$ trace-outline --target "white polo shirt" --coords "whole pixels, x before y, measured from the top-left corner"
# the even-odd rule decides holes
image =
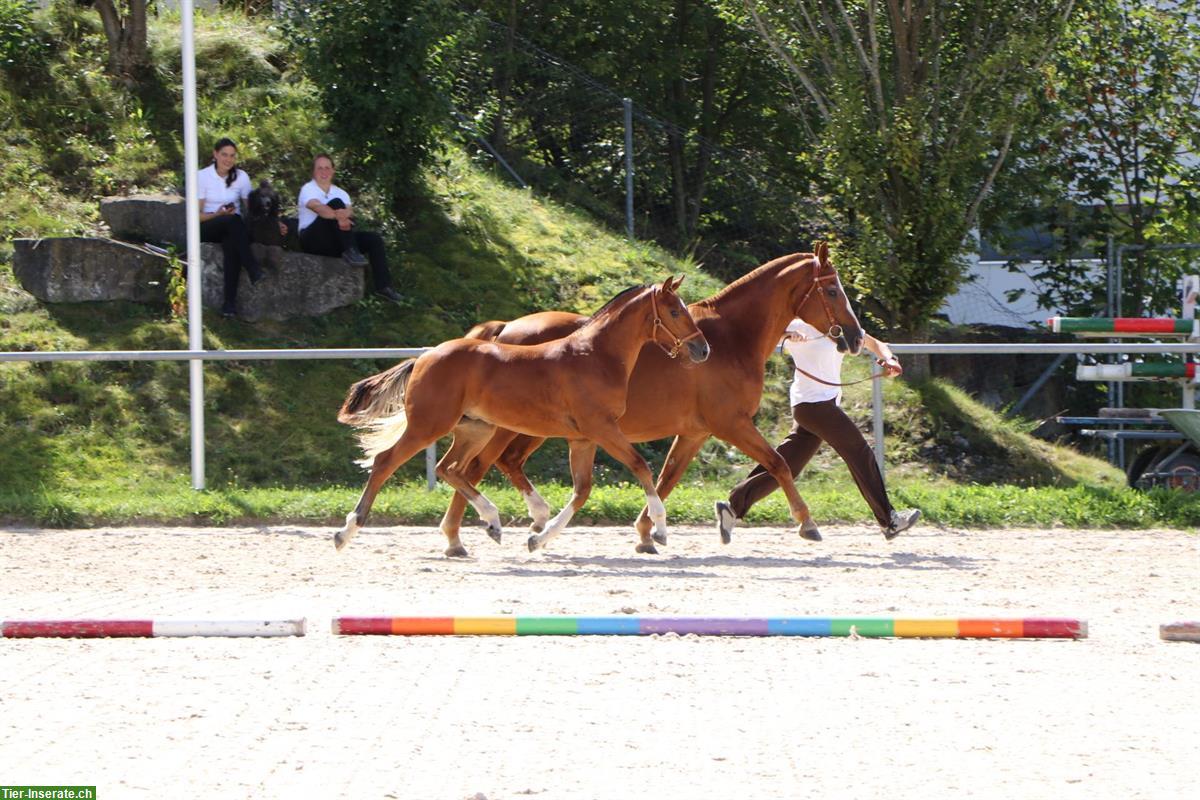
[[[317,213],[307,207],[309,201],[315,199],[326,206],[335,198],[341,199],[347,208],[352,206],[350,196],[338,186],[331,184],[328,192],[322,190],[315,180],[311,180],[301,188],[297,202],[298,212],[298,229],[302,231],[318,218]]]
[[[240,202],[247,198],[251,190],[251,182],[245,170],[239,169],[233,183],[227,186],[225,179],[217,174],[215,165],[210,165],[198,172],[197,191],[198,198],[203,201],[202,213],[215,213],[223,206],[229,203],[234,203],[236,213],[241,213]]]
[[[820,378],[831,383],[840,383],[844,354],[837,349],[836,341],[826,336],[816,328],[797,318],[787,325],[786,332],[803,337],[798,341],[783,340],[782,347],[792,358],[795,365]],[[842,392],[840,387],[826,385],[813,380],[796,370],[790,389],[790,402],[792,406],[802,403],[822,402],[832,399],[840,401]]]

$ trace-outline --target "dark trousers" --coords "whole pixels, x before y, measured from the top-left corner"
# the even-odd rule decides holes
[[[354,230],[344,231],[339,228],[337,219],[318,218],[301,231],[299,236],[302,248],[307,253],[326,256],[339,256],[349,248],[355,247],[367,256],[371,267],[372,277],[375,290],[381,290],[391,286],[391,278],[382,237],[378,233]],[[335,198],[328,206],[337,209],[345,207],[341,200]]]
[[[224,280],[224,307],[231,310],[235,304],[241,269],[245,269],[253,281],[260,279],[262,272],[250,248],[250,237],[248,228],[240,215],[235,214],[215,217],[200,224],[200,239],[205,242],[218,242],[222,244],[224,256],[223,270]]]
[[[828,442],[846,463],[861,493],[881,526],[890,525],[892,509],[879,468],[871,448],[855,424],[832,399],[824,402],[802,403],[792,407],[794,424],[788,435],[776,448],[786,461],[794,476],[798,475],[824,442]],[[742,518],[755,503],[778,488],[777,481],[759,465],[731,491],[728,502],[735,516]]]

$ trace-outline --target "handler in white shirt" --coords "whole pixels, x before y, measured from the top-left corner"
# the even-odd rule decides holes
[[[200,170],[198,176],[198,195],[200,203],[200,232],[202,242],[221,242],[223,249],[224,297],[221,314],[228,318],[236,315],[236,300],[241,270],[245,269],[253,286],[265,276],[250,247],[250,233],[241,213],[242,207],[251,190],[251,182],[247,174],[236,167],[237,147],[230,138],[221,138],[213,148],[213,163]]]
[[[341,188],[333,184],[334,167],[332,158],[323,152],[315,157],[313,163],[313,179],[301,188],[297,202],[299,238],[305,252],[328,256],[340,256],[351,266],[363,266],[369,263],[375,292],[388,301],[399,304],[403,302],[402,296],[393,289],[383,239],[375,232],[355,230],[354,211],[350,196]]]
[[[885,536],[889,540],[915,523],[920,515],[919,508],[896,512],[889,501],[883,479],[871,448],[856,425],[841,409],[841,371],[844,353],[838,350],[836,341],[802,320],[796,318],[788,325],[780,345],[794,360],[795,370],[789,394],[794,423],[788,435],[776,448],[796,478],[824,442],[828,442],[846,463],[859,490],[871,509]],[[731,491],[727,502],[716,502],[718,527],[724,540],[755,503],[778,488],[777,482],[760,464]],[[902,368],[887,344],[864,333],[863,347],[876,356],[887,378],[902,374]],[[820,535],[814,532],[809,538],[819,541]]]

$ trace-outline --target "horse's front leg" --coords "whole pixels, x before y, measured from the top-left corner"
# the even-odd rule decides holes
[[[543,532],[529,536],[528,548],[532,552],[544,547],[560,533],[586,501],[591,491],[596,444],[586,440],[569,440],[569,459],[573,485],[573,494],[569,501],[558,514],[549,520]]]
[[[812,541],[821,541],[822,537],[808,507],[795,486],[795,479],[787,462],[767,441],[754,425],[750,418],[737,420],[735,427],[713,434],[734,446],[763,467],[773,477],[785,494],[793,518],[800,526],[798,532],[802,538]],[[734,522],[729,512],[728,528],[725,527],[724,515],[718,509],[720,531],[723,543],[729,543]]]
[[[666,457],[655,487],[660,500],[665,500],[681,479],[708,437],[706,433],[699,437],[691,437],[677,436],[674,441]],[[651,540],[666,545],[666,539],[651,535],[652,524],[649,516],[648,507],[644,507],[636,519],[635,526],[643,545],[652,547]]]
[[[652,541],[643,540],[635,547],[638,553],[658,554],[653,542],[665,543],[667,539],[667,524],[665,508],[655,488],[652,472],[644,459],[624,436],[614,422],[611,428],[592,434],[597,443],[632,472],[645,491],[647,500],[645,512],[653,523]]]

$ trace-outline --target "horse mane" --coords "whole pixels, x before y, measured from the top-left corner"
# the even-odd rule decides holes
[[[816,257],[813,253],[800,252],[783,256],[763,264],[751,271],[741,276],[710,297],[696,303],[695,305],[711,309],[720,301],[743,285],[757,278],[764,272],[788,266],[806,257]]]
[[[647,288],[651,284],[644,284],[630,287],[622,291],[612,298],[603,306],[591,315],[585,323],[585,325],[593,321],[598,319],[612,309],[614,305],[626,298],[630,294]]]

